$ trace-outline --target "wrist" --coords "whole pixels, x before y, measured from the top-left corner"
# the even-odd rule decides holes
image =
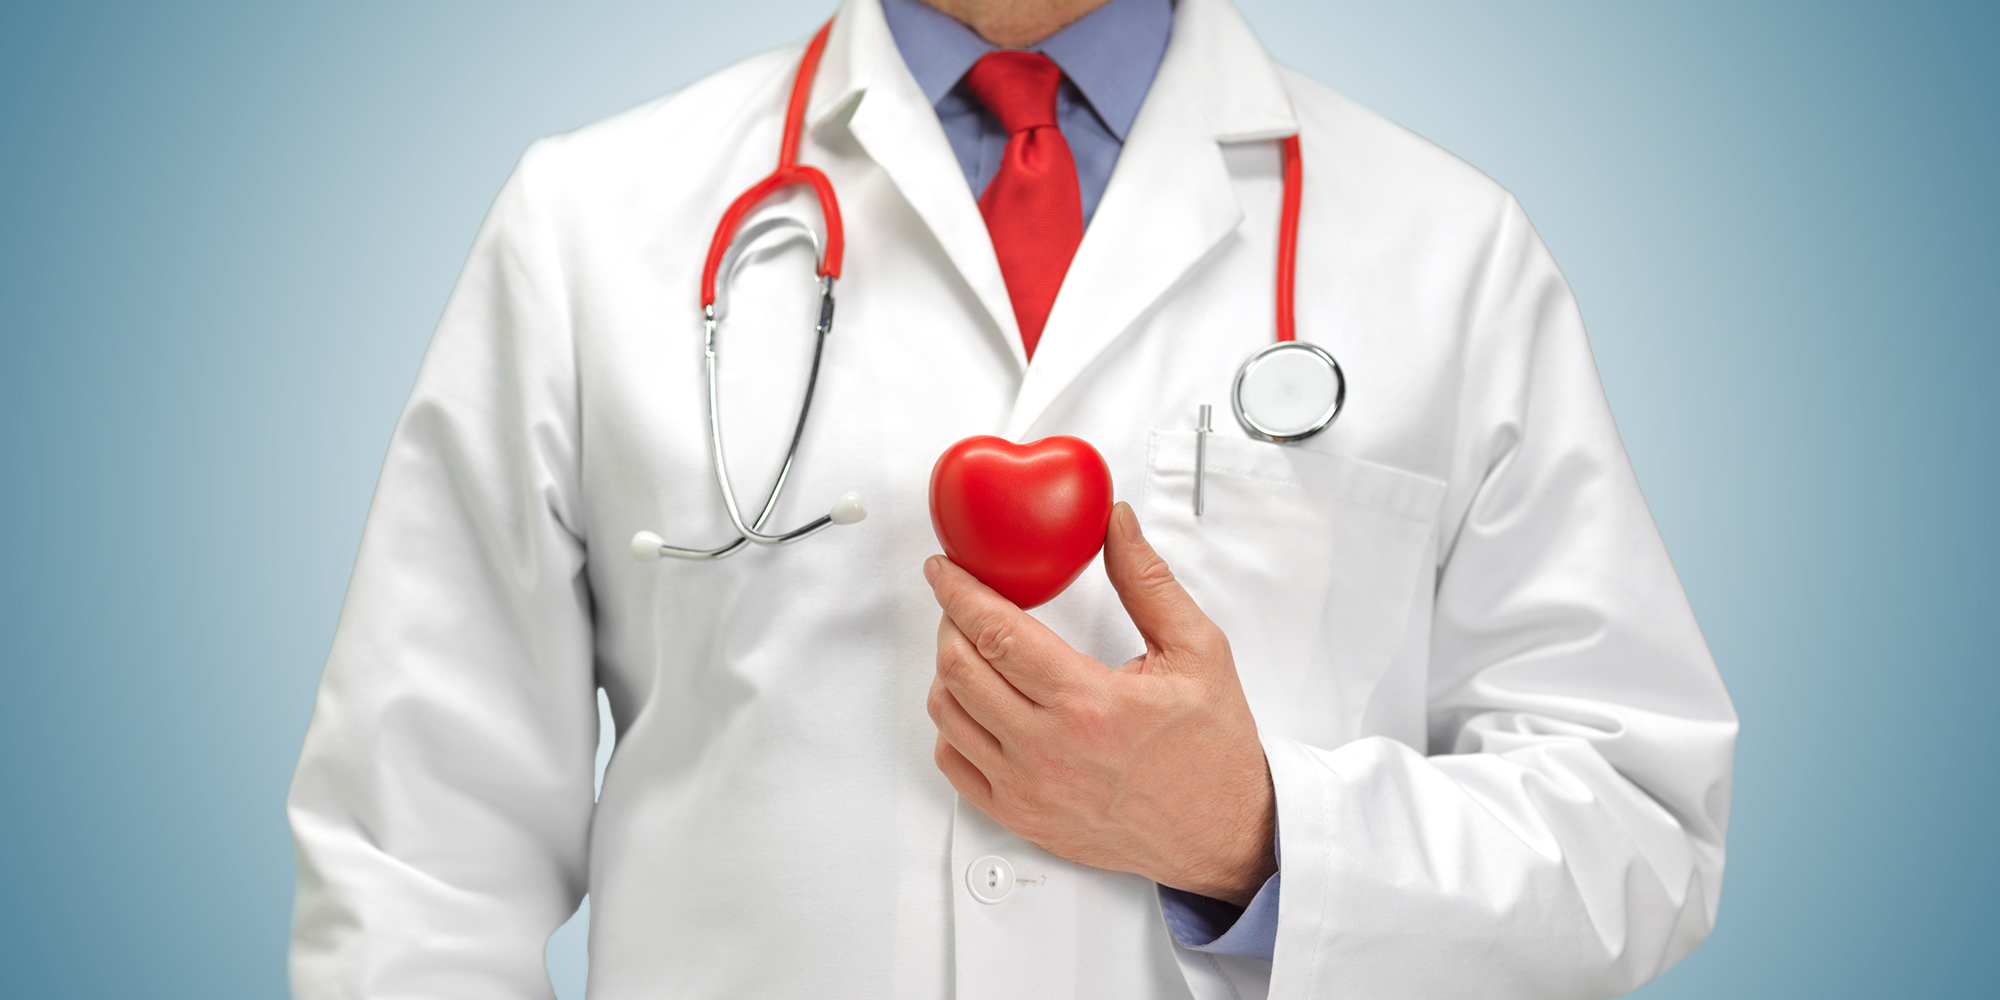
[[[1183,878],[1161,882],[1171,887],[1227,903],[1239,908],[1246,907],[1268,880],[1279,871],[1276,838],[1276,807],[1274,790],[1266,767],[1258,785],[1259,793],[1251,797],[1238,814],[1240,822],[1217,825],[1229,835],[1210,842],[1204,856]]]
[[[1247,907],[1258,892],[1279,870],[1275,846],[1274,824],[1265,824],[1248,861],[1235,868],[1234,875],[1223,883],[1211,897],[1239,908]]]

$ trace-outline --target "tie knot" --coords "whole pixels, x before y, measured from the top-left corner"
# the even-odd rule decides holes
[[[1057,125],[1056,98],[1062,75],[1060,68],[1044,54],[1017,50],[990,52],[978,60],[963,79],[973,96],[995,116],[1010,135],[1032,128]]]

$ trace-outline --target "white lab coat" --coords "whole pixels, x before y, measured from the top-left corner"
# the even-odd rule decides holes
[[[1569,289],[1515,201],[1486,176],[1319,85],[1276,67],[1223,0],[1179,0],[1170,47],[1029,365],[986,231],[939,124],[899,58],[876,0],[849,0],[839,14],[811,99],[803,155],[836,183],[848,236],[837,323],[779,526],[794,526],[854,489],[871,516],[796,545],[708,563],[634,561],[626,540],[647,527],[682,545],[730,538],[711,475],[695,286],[713,225],[729,200],[772,168],[797,48],[753,58],[669,97],[529,149],[481,229],[391,443],[289,802],[301,869],[291,975],[300,998],[548,997],[543,944],[589,890],[592,997],[1146,998],[1607,996],[1634,988],[1702,940],[1717,912],[1736,720],[1621,448]],[[1149,536],[1232,643],[1275,780],[1284,865],[1275,963],[1207,957],[1174,946],[1150,881],[1054,859],[958,801],[930,758],[935,729],[925,713],[938,611],[919,571],[935,544],[925,509],[929,466],[957,438],[1080,435],[1101,450]],[[744,270],[724,332],[724,421],[741,491],[758,503],[788,434],[809,347],[812,291],[801,254],[779,248]],[[1272,335],[1279,136],[1304,144],[1299,334],[1336,354],[1351,380],[1347,411],[1327,433],[1289,447],[1250,440],[1227,417],[1232,372]],[[1116,664],[1141,646],[1098,567],[1037,614],[1079,649]],[[1009,858],[1021,882],[1001,904],[974,901],[963,872],[987,853]],[[1195,418],[1199,403],[1215,406],[1203,517],[1191,513]],[[593,808],[598,685],[618,722],[616,750]],[[798,196],[763,210],[815,215]]]

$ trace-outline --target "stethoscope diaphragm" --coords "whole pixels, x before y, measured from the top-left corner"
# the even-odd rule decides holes
[[[1346,387],[1342,368],[1326,350],[1302,341],[1281,341],[1263,347],[1251,355],[1237,371],[1232,392],[1233,409],[1240,424],[1254,437],[1273,442],[1297,441],[1318,433],[1333,423],[1344,406]]]

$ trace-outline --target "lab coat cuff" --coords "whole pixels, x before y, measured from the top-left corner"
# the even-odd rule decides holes
[[[1273,996],[1279,985],[1298,976],[1314,963],[1280,962],[1286,954],[1296,959],[1312,955],[1317,949],[1320,930],[1332,910],[1331,876],[1324,859],[1335,834],[1332,803],[1342,782],[1319,752],[1299,741],[1265,736],[1264,747],[1273,785],[1281,843],[1289,844],[1292,874],[1281,886],[1275,877],[1268,887],[1276,912],[1271,923],[1273,939],[1269,956],[1273,962]]]

